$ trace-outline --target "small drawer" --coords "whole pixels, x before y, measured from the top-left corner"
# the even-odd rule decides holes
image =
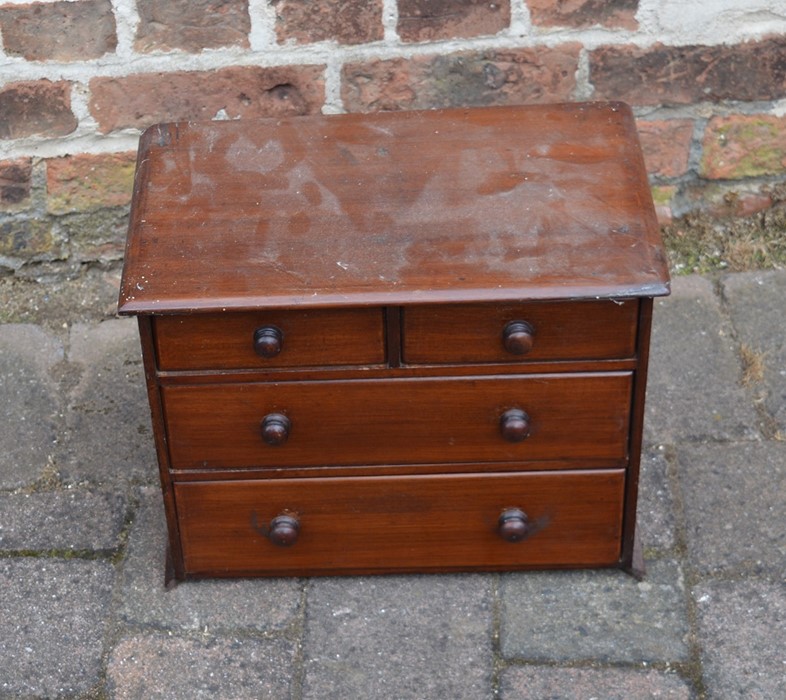
[[[155,339],[158,365],[161,370],[208,370],[334,366],[381,364],[385,359],[383,312],[378,308],[366,309],[282,310],[242,313],[178,315],[163,315],[155,318]]]
[[[600,460],[614,466],[626,460],[632,375],[627,372],[590,374],[569,374],[376,380],[280,382],[209,385],[173,385],[162,387],[171,464],[174,470],[224,468],[386,464],[419,464],[556,460]]]
[[[620,556],[624,479],[622,470],[391,477],[287,479],[271,481],[179,482],[174,487],[186,574],[194,575],[306,575],[471,569],[511,569],[538,566],[599,566],[616,564]]]
[[[504,305],[479,304],[408,307],[403,311],[403,360],[409,364],[450,363],[502,363],[536,361],[619,359],[633,357],[636,351],[638,300],[594,300],[570,302],[534,302]]]

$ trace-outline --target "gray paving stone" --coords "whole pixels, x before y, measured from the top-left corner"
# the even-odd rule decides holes
[[[728,445],[687,446],[678,449],[679,477],[682,487],[690,562],[702,573],[738,570],[786,572],[786,446],[782,441]]]
[[[306,660],[303,697],[321,700],[359,698],[472,699],[490,698],[493,661],[491,644],[492,618],[491,577],[484,575],[442,575],[438,576],[398,576],[313,579],[309,585],[304,652]]]
[[[502,575],[501,594],[501,651],[505,658],[535,661],[672,662],[685,661],[688,656],[688,626],[683,579],[679,566],[671,561],[647,561],[647,577],[642,583],[619,571],[601,570],[566,572],[535,572]]]
[[[656,671],[640,671],[632,669],[602,668],[566,668],[527,666],[506,668],[501,674],[500,693],[501,700],[587,700],[591,698],[606,700],[630,700],[638,698],[660,698],[678,700],[690,700],[694,695],[689,685],[675,674]]]
[[[739,341],[755,352],[762,353],[763,371],[763,384],[755,389],[764,391],[764,403],[767,410],[775,420],[781,433],[786,434],[786,333],[786,271],[763,271],[737,274],[723,278],[722,287]]]
[[[733,698],[748,700],[769,700],[786,697],[786,583],[781,579],[779,584],[758,580],[738,581],[712,581],[699,585],[694,591],[698,614],[698,635],[704,671],[704,679],[710,700],[729,700]]]
[[[122,591],[121,616],[128,622],[152,625],[158,628],[209,631],[233,630],[237,632],[265,632],[285,628],[291,624],[300,611],[301,585],[299,579],[249,579],[189,581],[178,584],[174,589],[166,590],[164,586],[165,544],[165,525],[160,490],[145,486],[141,491],[141,503],[129,536],[128,548],[121,578]]]
[[[87,481],[98,484],[121,484],[132,480],[154,482],[157,477],[156,461],[137,330],[133,319],[113,319],[96,325],[76,324],[71,328],[69,362],[82,368],[80,380],[70,393],[66,417],[67,430],[63,448],[57,458],[61,477],[66,484]]]
[[[87,692],[101,681],[106,622],[109,614],[114,571],[111,565],[103,561],[63,560],[44,558],[0,558],[0,690],[0,695],[48,698]]]
[[[645,427],[645,441],[649,444],[674,443],[683,440],[749,440],[759,438],[759,419],[750,397],[739,384],[741,367],[732,338],[732,330],[722,315],[719,301],[709,281],[699,277],[683,277],[674,279],[672,296],[655,302]]]
[[[648,450],[642,456],[637,520],[639,525],[639,536],[644,547],[665,550],[672,549],[676,543],[676,531],[674,507],[674,501],[668,475],[668,462],[663,452],[659,450]]]
[[[0,494],[0,550],[96,550],[111,549],[117,546],[125,515],[125,500],[120,494],[96,493],[77,490],[10,494]]]
[[[63,348],[59,339],[35,326],[24,324],[0,324],[0,489],[16,489],[36,482],[52,462],[58,435],[61,407],[56,384],[50,377],[51,369],[63,359]]]
[[[241,638],[202,640],[186,639],[170,635],[155,634],[135,636],[121,640],[111,653],[107,671],[107,686],[112,698],[120,700],[129,699],[152,698],[192,700],[202,698],[263,699],[282,700],[291,696],[291,679],[295,674],[293,668],[294,644],[280,639],[255,639]]]

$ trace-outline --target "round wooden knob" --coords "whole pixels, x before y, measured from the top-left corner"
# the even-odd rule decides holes
[[[300,526],[299,520],[295,517],[291,515],[282,514],[272,519],[269,526],[268,538],[274,544],[281,547],[288,547],[294,544],[298,538]]]
[[[283,332],[278,328],[274,326],[267,326],[257,329],[254,333],[253,344],[255,352],[261,357],[272,358],[276,356],[281,352],[283,345]]]
[[[527,516],[522,510],[515,508],[511,508],[503,511],[499,517],[497,530],[499,535],[505,540],[511,542],[517,542],[525,538],[529,531],[529,525]]]
[[[260,426],[262,438],[267,444],[275,446],[284,444],[287,441],[291,427],[291,420],[286,416],[279,413],[272,413],[265,416],[262,421]]]
[[[528,437],[530,430],[530,421],[529,417],[523,410],[517,409],[509,409],[502,414],[500,421],[500,430],[503,438],[510,442],[519,442]]]
[[[508,352],[515,355],[524,355],[530,352],[533,346],[535,331],[531,324],[524,321],[512,321],[507,323],[503,330],[503,345]]]

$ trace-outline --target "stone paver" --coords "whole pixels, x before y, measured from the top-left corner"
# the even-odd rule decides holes
[[[645,442],[652,444],[672,443],[679,440],[741,440],[756,439],[759,435],[759,419],[747,395],[740,385],[741,366],[732,337],[732,329],[722,315],[719,301],[709,280],[698,277],[674,279],[672,296],[655,302],[645,427]]]
[[[699,639],[704,667],[704,679],[710,700],[727,700],[734,698],[749,700],[772,700],[786,697],[786,586],[782,576],[778,583],[758,580],[740,581],[712,581],[699,585],[693,592],[697,603]]]
[[[391,698],[404,699],[442,698],[479,700],[491,697],[491,680],[493,665],[491,638],[493,612],[490,575],[441,575],[437,576],[399,576],[314,579],[309,584],[305,639],[303,647],[306,661],[303,697],[316,700],[355,698]]]
[[[121,494],[87,492],[78,490],[12,494],[0,494],[0,550],[105,550],[117,547],[125,516],[125,501]]]
[[[528,666],[508,668],[501,675],[500,700],[587,700],[592,697],[601,700],[631,700],[639,698],[659,698],[674,700],[689,700],[694,697],[689,684],[674,674],[657,671],[644,671],[614,668],[562,668]]]
[[[665,455],[660,449],[643,452],[641,460],[638,511],[639,535],[643,547],[664,550],[671,550],[676,544],[674,501],[668,474],[669,465]]]
[[[28,324],[0,324],[0,489],[14,489],[27,486],[37,481],[51,464],[58,438],[61,405],[50,371],[63,360],[63,345],[57,338],[36,326]]]
[[[764,403],[767,410],[774,419],[781,433],[786,435],[786,333],[786,276],[783,272],[769,271],[744,273],[727,276],[722,283],[723,294],[727,301],[732,321],[741,342],[755,353],[760,353],[763,366],[763,384],[756,389],[764,389]]]
[[[607,662],[684,662],[688,656],[688,629],[683,578],[679,566],[669,561],[648,562],[646,579],[640,583],[620,571],[530,572],[503,575],[501,589],[501,652],[506,659],[570,662],[589,660]]]
[[[111,565],[102,561],[67,560],[46,558],[0,559],[0,694],[29,697],[52,697],[86,692],[99,683],[103,672],[102,658],[110,609],[114,571]]]
[[[148,624],[159,628],[208,631],[231,629],[245,634],[281,629],[290,625],[300,612],[301,582],[294,578],[209,580],[184,582],[169,590],[164,589],[165,525],[160,489],[150,487],[141,489],[141,504],[129,536],[128,549],[122,577],[122,600],[119,611],[125,621],[136,624]]]
[[[231,698],[235,700],[281,700],[289,697],[292,683],[292,670],[295,653],[293,644],[282,639],[258,639],[240,638],[196,640],[161,634],[148,634],[122,639],[113,650],[108,663],[108,688],[112,698],[119,700],[132,699],[193,700],[198,699]]]
[[[786,444],[777,442],[734,445],[689,446],[679,450],[680,476],[685,506],[688,548],[691,563],[702,573],[734,571],[740,569],[750,569],[756,572],[769,571],[782,574],[786,567]]]
[[[61,477],[65,483],[89,482],[103,484],[128,482],[132,480],[154,482],[157,478],[157,468],[136,323],[131,319],[117,319],[91,325],[80,323],[71,328],[68,361],[81,369],[81,378],[68,397],[65,444],[57,459]]]
[[[679,457],[690,562],[702,572],[718,572],[748,568],[757,571],[786,572],[786,500],[786,443],[772,441],[767,443],[691,446],[680,449]]]

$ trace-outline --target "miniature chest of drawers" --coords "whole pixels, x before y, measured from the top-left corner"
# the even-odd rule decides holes
[[[631,111],[624,104],[606,103],[306,117],[276,120],[168,124],[150,128],[141,140],[119,310],[138,317],[169,535],[168,577],[292,575],[616,566],[636,571],[635,521],[652,297],[668,294],[668,274]]]

